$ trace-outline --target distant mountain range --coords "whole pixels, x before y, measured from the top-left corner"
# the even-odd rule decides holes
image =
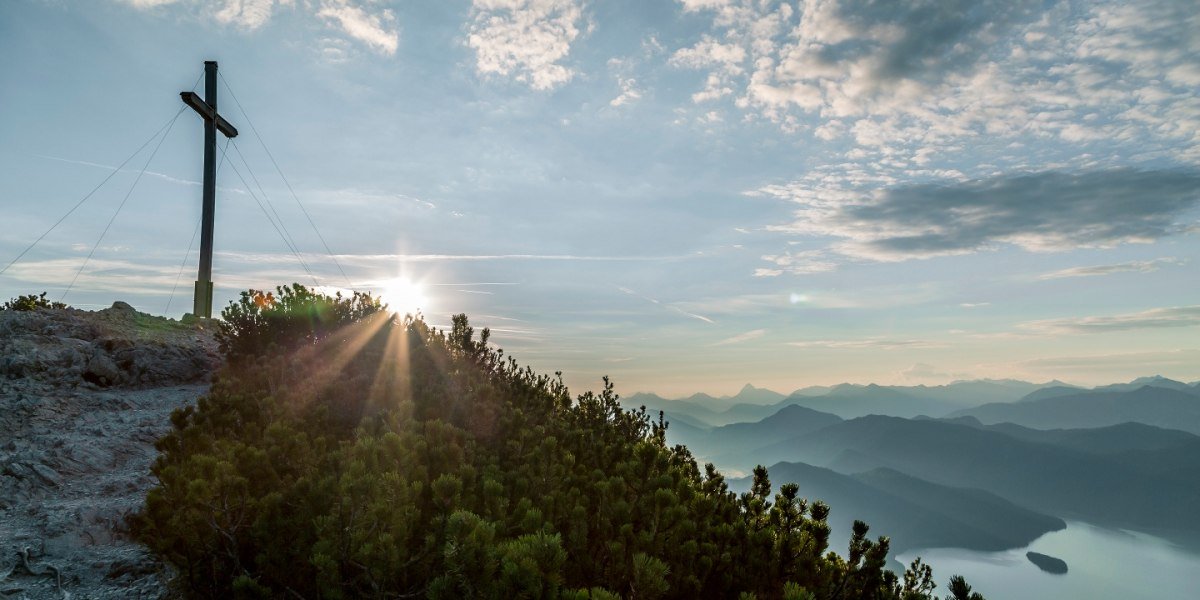
[[[669,443],[685,443],[701,461],[711,461],[730,474],[748,473],[755,464],[774,464],[769,473],[773,483],[799,482],[802,496],[826,500],[840,511],[830,518],[835,530],[845,533],[854,518],[866,520],[876,534],[890,535],[899,548],[955,546],[984,550],[1021,546],[1040,534],[1062,527],[1058,517],[1076,518],[1098,524],[1143,530],[1194,546],[1200,528],[1200,394],[1200,385],[1152,377],[1087,390],[1053,382],[1039,385],[1020,382],[961,382],[939,387],[839,386],[798,391],[767,405],[741,401],[752,394],[760,403],[773,397],[750,385],[736,396],[721,398],[715,410],[699,398],[665,400],[645,393],[632,397],[667,412]],[[754,416],[741,422],[723,422],[744,415]],[[980,401],[1000,397],[1006,401]]]
[[[789,405],[777,410],[774,414],[755,422],[735,423],[714,428],[702,428],[687,424],[673,423],[668,426],[667,436],[670,443],[687,445],[701,459],[782,441],[844,421],[840,417],[796,405]]]
[[[949,416],[971,416],[986,424],[1007,422],[1034,428],[1084,428],[1101,427],[1128,422],[1141,423],[1200,434],[1200,389],[1169,380],[1161,382],[1144,383],[1136,387],[1131,384],[1104,387],[1093,390],[1048,394],[1048,390],[1041,390],[1015,403],[992,403],[953,412]]]
[[[906,417],[922,415],[941,416],[961,409],[997,402],[1014,402],[1042,388],[1066,388],[1079,390],[1057,381],[1037,384],[1012,380],[979,380],[957,382],[939,386],[891,386],[848,384],[802,388],[787,395],[746,384],[735,396],[714,397],[703,393],[679,399],[667,399],[652,393],[639,392],[623,399],[622,403],[628,407],[646,406],[651,412],[663,411],[670,420],[704,428],[762,419],[773,414],[785,406],[798,405],[847,418],[876,414]]]
[[[979,416],[971,411],[981,406],[1029,403],[1096,392],[1113,393],[1136,391],[1144,387],[1172,390],[1184,394],[1200,395],[1200,382],[1185,383],[1158,376],[1137,378],[1129,383],[1114,384],[1088,389],[1070,385],[1057,380],[1038,384],[1009,379],[961,381],[939,386],[892,386],[848,384],[802,388],[787,395],[746,384],[737,395],[717,397],[699,393],[682,399],[667,399],[652,393],[639,392],[621,400],[626,407],[646,406],[653,413],[663,411],[669,419],[702,428],[759,420],[771,415],[784,406],[797,405],[832,414],[848,419],[873,414],[910,418],[920,416],[936,417],[974,415],[986,423],[1008,421],[1003,412],[1014,408],[987,408]],[[1112,419],[1091,425],[1066,423],[1052,427],[1102,426],[1126,421]],[[994,419],[989,410],[999,411]]]

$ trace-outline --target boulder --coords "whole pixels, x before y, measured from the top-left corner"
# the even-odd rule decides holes
[[[92,356],[88,363],[87,367],[82,376],[84,380],[101,386],[110,386],[118,384],[122,381],[122,372],[115,362],[105,353],[97,350]]]

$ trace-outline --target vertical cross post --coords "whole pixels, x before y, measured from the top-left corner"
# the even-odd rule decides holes
[[[204,158],[203,169],[201,243],[198,277],[195,283],[193,314],[199,317],[211,318],[213,290],[212,277],[212,259],[215,213],[216,135],[218,129],[228,138],[237,137],[237,130],[217,113],[217,61],[205,61],[205,97],[203,101],[193,92],[181,92],[181,99],[204,118]]]
[[[201,241],[198,278],[195,284],[194,307],[193,314],[211,319],[212,307],[212,254],[215,214],[216,129],[214,119],[205,119],[204,128],[204,148]],[[217,112],[217,63],[213,61],[205,61],[205,101],[213,111]]]

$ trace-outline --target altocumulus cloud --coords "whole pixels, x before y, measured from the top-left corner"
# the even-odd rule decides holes
[[[1033,251],[1054,251],[1085,247],[1110,247],[1125,243],[1147,243],[1186,230],[1185,213],[1200,204],[1200,173],[1186,170],[1152,171],[1120,168],[1085,172],[1069,173],[1053,171],[999,176],[984,179],[938,181],[887,187],[874,191],[798,185],[767,187],[754,193],[792,200],[801,206],[793,223],[772,227],[777,231],[835,238],[829,250],[847,257],[886,261],[969,253],[1009,244]]]
[[[871,0],[805,0],[796,10],[789,4],[774,5],[756,0],[679,0],[685,12],[713,14],[715,28],[726,41],[718,42],[708,34],[693,46],[676,51],[672,63],[681,67],[711,70],[704,89],[692,98],[697,102],[709,101],[731,93],[731,80],[744,73],[748,74],[740,106],[760,108],[777,120],[790,106],[809,111],[821,109],[828,114],[859,114],[867,108],[862,102],[903,90],[911,94],[939,84],[949,75],[970,71],[1014,24],[1035,18],[1042,3],[1031,0],[950,0],[936,3],[878,2]]]
[[[567,57],[573,43],[580,34],[579,26],[584,17],[581,3],[574,0],[473,0],[472,15],[467,43],[476,53],[476,69],[480,74],[510,77],[537,90],[548,90],[568,82],[575,74],[571,68],[560,63]]]
[[[762,116],[790,132],[805,132],[820,140],[852,142],[853,148],[843,156],[850,162],[895,173],[945,157],[959,157],[965,148],[991,146],[994,155],[1021,148],[1004,160],[1022,169],[1034,164],[1088,162],[1081,145],[1096,145],[1096,155],[1112,156],[1114,152],[1161,153],[1194,165],[1200,151],[1196,130],[1200,109],[1194,91],[1199,82],[1200,14],[1191,3],[1174,0],[1092,0],[1085,2],[1010,0],[948,0],[937,2],[881,2],[866,0],[802,0],[794,4],[752,0],[679,0],[683,13],[711,17],[711,27],[691,43],[672,52],[671,66],[704,72],[704,83],[692,96],[693,103],[732,103],[750,119]]]
[[[202,19],[212,18],[222,25],[232,26],[245,31],[255,31],[266,25],[281,8],[297,9],[301,12],[309,12],[343,34],[382,54],[393,55],[397,50],[399,36],[396,25],[396,18],[390,9],[380,7],[380,3],[369,0],[362,1],[346,0],[327,0],[300,2],[293,0],[219,0],[211,1],[189,0],[119,0],[123,3],[140,10],[169,10],[180,11]]]
[[[340,27],[347,35],[364,43],[376,51],[390,55],[396,52],[398,45],[398,35],[395,29],[395,18],[390,9],[383,9],[373,13],[361,7],[352,5],[344,0],[326,1],[316,14]]]

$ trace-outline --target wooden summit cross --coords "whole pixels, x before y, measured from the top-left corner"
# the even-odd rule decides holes
[[[201,115],[204,120],[204,148],[201,244],[198,278],[195,283],[193,314],[198,317],[211,318],[212,312],[213,285],[211,276],[215,204],[216,130],[220,130],[227,138],[235,138],[239,132],[217,112],[217,61],[205,61],[205,97],[203,101],[194,91],[181,92],[182,101]]]

